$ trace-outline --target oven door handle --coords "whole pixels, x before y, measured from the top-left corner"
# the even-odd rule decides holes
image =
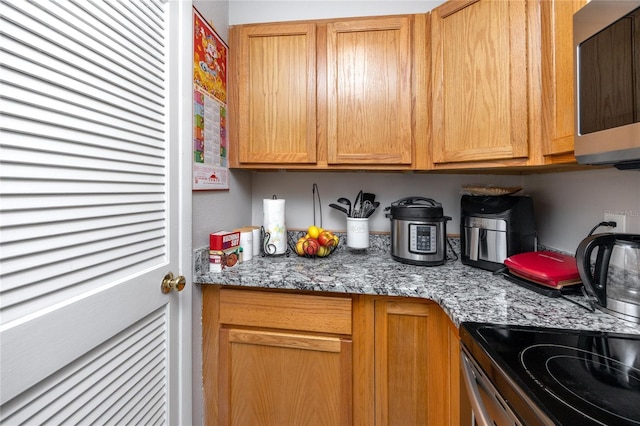
[[[464,351],[461,351],[462,371],[472,408],[476,422],[480,426],[490,426],[492,423],[484,405],[478,388],[478,380],[472,369],[471,363],[467,355]]]

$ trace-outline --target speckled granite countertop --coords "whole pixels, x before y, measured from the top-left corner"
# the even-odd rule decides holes
[[[362,251],[351,250],[341,246],[327,258],[309,259],[295,256],[256,257],[222,273],[209,273],[201,259],[196,259],[195,284],[216,284],[263,288],[411,297],[429,299],[438,303],[457,326],[464,321],[488,322],[492,323],[593,330],[640,334],[640,326],[616,318],[600,311],[591,312],[563,298],[545,296],[512,283],[502,277],[480,269],[464,265],[458,260],[449,260],[442,266],[429,267],[406,265],[392,259],[387,248],[377,245],[372,239],[372,248]],[[581,295],[569,297],[581,303],[586,303]],[[200,256],[208,256],[206,250]]]

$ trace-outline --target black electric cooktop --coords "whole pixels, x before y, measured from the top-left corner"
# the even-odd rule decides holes
[[[498,325],[475,323],[462,323],[461,328],[461,341],[489,377],[501,395],[526,425],[550,423],[562,425],[640,425],[640,335],[632,335],[533,327]]]

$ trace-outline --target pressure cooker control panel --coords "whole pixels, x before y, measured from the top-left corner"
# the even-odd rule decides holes
[[[426,254],[432,254],[437,252],[437,229],[436,225],[420,224],[411,223],[409,226],[409,251],[413,253]]]

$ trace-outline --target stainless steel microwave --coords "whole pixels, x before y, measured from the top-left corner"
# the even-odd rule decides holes
[[[576,104],[575,129],[575,155],[578,162],[584,164],[609,164],[621,169],[640,169],[640,0],[592,0],[574,14],[574,59]]]

